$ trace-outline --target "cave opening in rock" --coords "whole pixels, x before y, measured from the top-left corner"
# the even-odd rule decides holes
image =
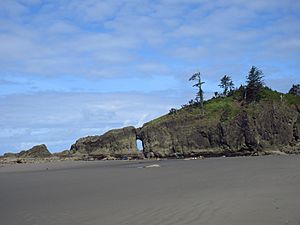
[[[143,151],[144,149],[143,141],[139,139],[137,139],[136,142],[137,148],[139,151]]]

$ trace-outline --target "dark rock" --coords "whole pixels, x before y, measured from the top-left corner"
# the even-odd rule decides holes
[[[138,152],[136,144],[136,129],[131,126],[126,128],[112,130],[100,136],[90,136],[77,140],[76,143],[72,145],[70,151],[74,154],[85,155],[85,154],[93,156],[98,159],[105,158],[111,156],[119,158],[123,158],[125,156],[129,156],[138,155]]]
[[[46,146],[47,145],[41,144],[43,145],[38,145],[33,147],[30,149],[26,151],[22,151],[16,155],[21,158],[43,158],[48,157],[52,155],[48,150]]]
[[[199,155],[208,156],[216,156],[225,155],[229,156],[242,155],[249,155],[253,154],[280,146],[289,146],[299,144],[299,113],[294,106],[289,106],[282,104],[263,103],[243,108],[233,119],[224,121],[220,119],[213,120],[198,116],[190,115],[186,115],[182,118],[165,119],[160,122],[151,122],[143,126],[139,134],[144,143],[144,152],[154,152],[155,156],[164,157],[174,155],[174,153],[186,156],[195,156]]]

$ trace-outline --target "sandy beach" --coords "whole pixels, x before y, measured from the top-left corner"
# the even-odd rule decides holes
[[[5,165],[0,167],[0,225],[97,225],[116,225],[120,224],[137,225],[180,225],[184,224],[227,225],[295,225],[300,224],[300,156],[282,156],[219,158],[214,158],[199,160],[129,161],[62,162],[21,165]],[[159,165],[149,168],[145,167],[154,164]]]

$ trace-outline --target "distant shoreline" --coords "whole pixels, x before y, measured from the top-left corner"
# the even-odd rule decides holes
[[[300,155],[296,153],[287,154],[280,151],[270,151],[268,152],[261,152],[264,154],[241,155],[218,155],[220,156],[213,155],[206,157],[201,156],[193,157],[166,157],[160,158],[156,157],[148,158],[137,158],[125,156],[117,158],[113,157],[105,157],[100,159],[94,156],[77,156],[63,157],[53,156],[41,158],[28,158],[10,157],[6,157],[0,156],[0,165],[23,164],[35,164],[44,163],[59,162],[82,161],[145,161],[145,162],[149,161],[172,160],[199,160],[207,158],[229,158],[246,157],[269,156],[281,156],[296,155]]]

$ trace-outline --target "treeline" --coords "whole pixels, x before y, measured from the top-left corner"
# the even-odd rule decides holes
[[[228,97],[238,94],[239,96],[239,100],[243,101],[248,104],[253,102],[257,102],[263,98],[263,90],[271,88],[266,87],[263,79],[264,78],[263,71],[254,66],[252,66],[246,78],[246,84],[236,88],[232,79],[229,75],[225,75],[220,79],[220,83],[218,86],[224,90],[220,92],[215,92],[213,98],[217,98]],[[204,109],[204,97],[203,99],[204,92],[202,86],[206,83],[202,81],[200,72],[197,72],[190,77],[189,80],[195,82],[192,86],[197,88],[196,97],[188,102],[188,104],[182,105],[182,108],[189,106],[195,106],[199,107],[202,113]],[[291,88],[288,93],[289,94],[297,96],[300,96],[300,84],[293,84]],[[172,108],[168,114],[172,114],[176,113],[176,109]]]

